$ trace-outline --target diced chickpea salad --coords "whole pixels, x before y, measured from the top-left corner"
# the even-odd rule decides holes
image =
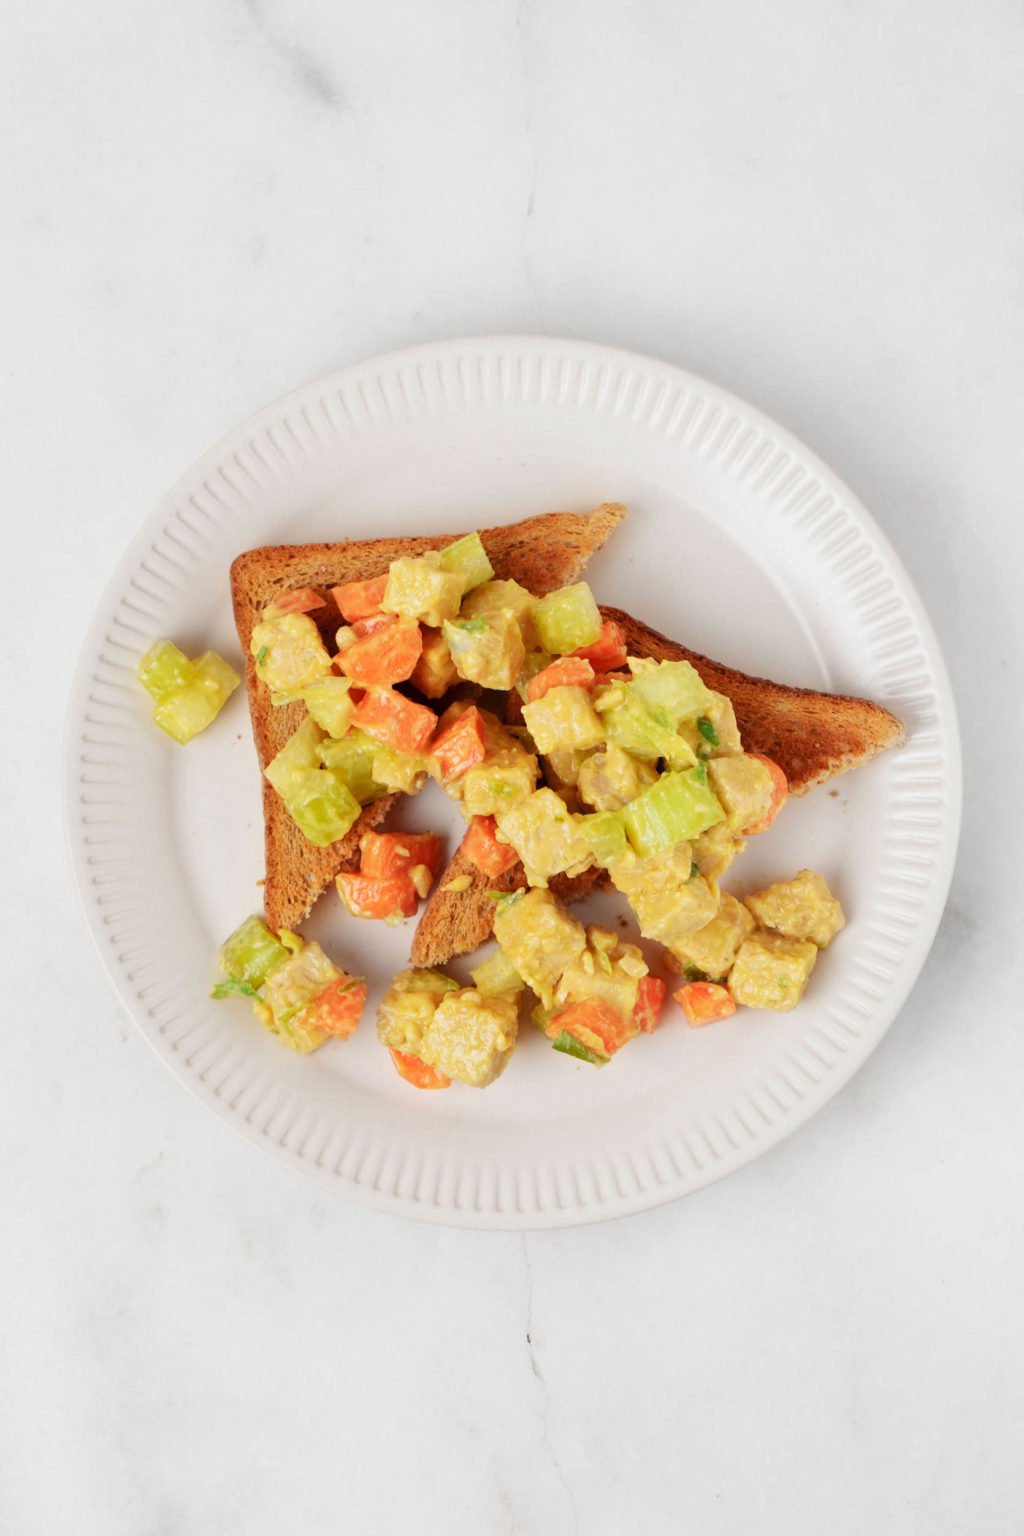
[[[783,1011],[797,1006],[821,950],[845,924],[841,907],[820,875],[808,870],[739,899],[718,885],[751,836],[767,830],[787,799],[786,777],[773,761],[744,750],[731,700],[707,687],[694,665],[629,655],[621,626],[605,620],[584,581],[537,597],[513,580],[497,580],[480,536],[473,533],[440,550],[396,560],[375,578],[319,592],[306,588],[285,594],[263,612],[250,641],[256,676],[275,705],[301,703],[304,718],[264,773],[304,837],[319,848],[344,839],[366,806],[387,793],[416,794],[432,778],[458,806],[471,828],[463,847],[488,879],[521,862],[527,889],[495,897],[494,931],[500,949],[465,988],[439,971],[405,971],[395,978],[378,1010],[378,1034],[401,1076],[419,1088],[490,1084],[504,1069],[516,1045],[521,992],[535,994],[532,1016],[557,1051],[598,1066],[657,1024],[666,989],[638,946],[575,919],[547,888],[550,880],[600,867],[630,906],[642,937],[663,946],[665,966],[684,980],[673,996],[694,1028],[730,1016],[738,1006]],[[275,935],[255,916],[230,937],[220,955],[228,978],[214,993],[250,995],[261,1023],[303,1053],[356,1028],[367,989],[295,934]],[[338,892],[351,915],[395,923],[413,915],[442,867],[442,841],[431,834],[369,833],[361,840],[359,865],[337,876]],[[156,722],[182,742],[210,723],[240,679],[211,651],[192,662],[167,641],[143,659],[139,676],[154,698]],[[508,724],[473,699],[481,689],[518,696],[522,725]]]

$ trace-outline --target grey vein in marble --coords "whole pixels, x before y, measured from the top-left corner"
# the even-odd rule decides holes
[[[528,1233],[521,1236],[527,1288],[526,1329],[525,1335],[531,1372],[538,1386],[542,1400],[542,1438],[556,1476],[564,1491],[571,1515],[573,1536],[579,1536],[579,1520],[575,1497],[550,1434],[550,1420],[551,1396],[548,1384],[539,1360],[533,1337],[534,1322],[533,1314],[534,1287]]]
[[[334,110],[344,109],[346,102],[341,86],[320,58],[309,48],[284,36],[267,12],[264,0],[243,0],[244,8],[259,35],[271,51],[287,68],[290,76],[304,95],[319,105]]]

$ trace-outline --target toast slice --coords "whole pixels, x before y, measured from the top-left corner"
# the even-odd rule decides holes
[[[455,534],[257,548],[239,555],[231,565],[230,578],[235,621],[246,666],[246,684],[254,736],[261,772],[302,722],[305,706],[294,704],[273,708],[266,687],[258,681],[249,648],[252,630],[264,608],[289,590],[307,585],[327,597],[332,586],[373,578],[386,570],[393,559],[438,548],[461,535]],[[266,863],[264,905],[268,923],[276,930],[299,924],[337,873],[357,863],[360,836],[384,820],[398,796],[389,795],[367,807],[344,839],[321,849],[309,843],[288,814],[277,792],[262,780]],[[578,579],[591,556],[602,547],[626,514],[623,505],[608,503],[588,514],[550,513],[480,532],[497,577],[516,580],[539,595]],[[313,614],[325,636],[332,636],[341,621],[332,601]]]
[[[750,676],[677,644],[619,609],[601,606],[602,616],[623,625],[629,654],[659,660],[687,660],[696,667],[707,686],[731,698],[745,749],[770,757],[784,769],[792,794],[799,795],[861,764],[887,748],[903,744],[904,725],[886,709],[864,699],[797,688]],[[514,890],[526,882],[521,864],[517,864],[496,881],[481,874],[459,847],[424,907],[412,943],[412,961],[417,966],[436,966],[479,947],[490,937],[495,909],[489,890]],[[602,869],[592,869],[573,879],[559,876],[551,888],[565,902],[579,899],[607,882]],[[468,876],[470,885],[457,889]],[[456,890],[446,889],[455,880]]]

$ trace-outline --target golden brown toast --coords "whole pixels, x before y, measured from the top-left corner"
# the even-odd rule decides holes
[[[732,699],[745,750],[771,757],[786,773],[791,794],[800,795],[904,740],[904,726],[890,711],[864,699],[792,687],[742,673],[677,644],[619,609],[601,606],[602,615],[623,625],[629,654],[660,660],[689,660],[707,685]],[[483,876],[459,847],[424,907],[413,939],[412,960],[418,966],[437,966],[479,947],[491,936],[494,909],[488,890],[513,890],[526,883],[521,863],[496,880]],[[603,870],[593,869],[572,880],[560,876],[551,887],[563,900],[579,899],[606,881]],[[469,876],[471,884],[459,892],[444,889],[451,881]]]
[[[235,621],[246,664],[246,684],[255,741],[261,772],[298,727],[305,713],[300,703],[273,708],[267,688],[257,679],[249,644],[254,625],[266,606],[292,589],[310,586],[329,599],[326,608],[311,615],[330,639],[341,621],[328,589],[336,585],[370,579],[386,571],[392,560],[438,548],[461,536],[453,534],[257,548],[237,556],[231,567],[230,578]],[[358,863],[359,837],[385,818],[398,796],[387,796],[366,808],[346,837],[322,849],[310,844],[288,814],[277,792],[263,779],[263,797],[266,870],[264,900],[267,922],[276,930],[299,923],[337,873]],[[540,595],[578,579],[591,556],[603,545],[626,514],[621,504],[604,504],[589,514],[550,513],[480,532],[497,577],[515,580]]]

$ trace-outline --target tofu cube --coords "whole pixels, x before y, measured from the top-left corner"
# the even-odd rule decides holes
[[[725,812],[730,830],[740,832],[760,821],[767,813],[773,797],[774,781],[771,773],[764,763],[749,755],[712,758],[707,764],[709,783]]]
[[[570,915],[551,893],[545,890],[531,890],[516,899],[498,905],[494,921],[494,935],[508,961],[547,1007],[551,1006],[555,988],[563,972],[582,956],[587,946],[586,931],[583,924]]]
[[[475,1087],[486,1087],[500,1075],[515,1049],[518,1027],[518,999],[517,995],[483,994],[473,987],[447,993],[436,1008],[427,1032],[425,1059],[449,1077]]]
[[[587,689],[577,686],[554,687],[536,701],[522,705],[523,718],[540,753],[586,751],[603,743],[605,739],[604,724],[594,709]]]
[[[832,894],[825,880],[817,873],[804,868],[792,880],[776,883],[745,898],[745,904],[760,926],[791,938],[809,940],[824,949],[845,925],[845,918],[840,903]]]
[[[400,557],[391,563],[381,606],[383,610],[439,629],[445,620],[454,618],[459,610],[463,594],[462,577],[456,572],[448,572],[442,568],[439,553],[429,552],[421,557]]]
[[[672,954],[685,966],[692,966],[712,980],[719,980],[728,974],[744,941],[753,933],[756,925],[753,918],[742,903],[728,893],[722,892],[719,909],[713,918],[700,929],[672,945]]]
[[[792,938],[758,929],[740,947],[729,977],[729,990],[737,1003],[750,1007],[788,1012],[797,1005],[804,993],[818,954],[817,947],[809,941]]]
[[[672,948],[706,925],[718,913],[719,895],[700,874],[692,875],[691,845],[683,842],[667,853],[645,858],[630,853],[610,866],[609,871],[613,884],[626,896],[635,914],[642,934]]]
[[[726,822],[720,822],[701,834],[692,844],[692,855],[701,874],[710,881],[717,881],[728,869],[737,855],[743,851],[746,845],[742,839],[737,838]]]
[[[498,827],[503,838],[520,854],[530,885],[545,886],[551,876],[564,872],[578,874],[593,862],[590,848],[581,835],[572,816],[562,799],[550,788],[545,787],[534,791],[517,809],[496,815]]]

